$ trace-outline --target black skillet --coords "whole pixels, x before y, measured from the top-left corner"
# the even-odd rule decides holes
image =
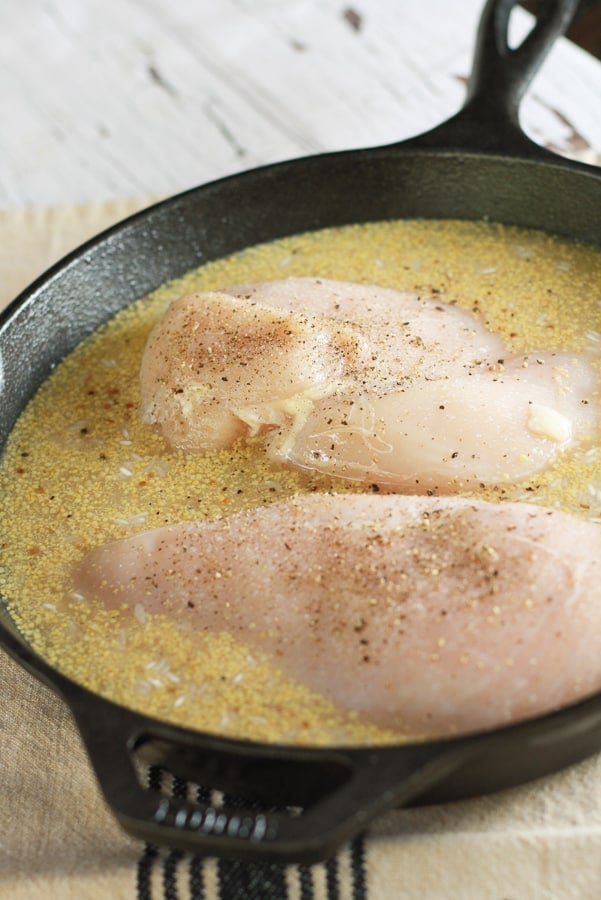
[[[517,49],[509,49],[506,29],[515,0],[493,0],[484,7],[466,105],[458,114],[433,131],[408,141],[374,149],[335,153],[269,166],[189,191],[132,217],[81,247],[26,290],[0,319],[0,424],[2,445],[20,412],[56,363],[88,334],[127,303],[192,268],[250,245],[309,230],[358,222],[413,217],[483,219],[541,229],[601,245],[601,171],[557,157],[532,143],[518,127],[518,107],[523,92],[557,36],[567,28],[578,0],[547,0],[534,29]],[[0,606],[0,642],[19,662],[63,697],[77,721],[106,800],[127,832],[150,842],[205,854],[258,860],[310,862],[331,855],[341,843],[365,828],[374,815],[396,806],[463,798],[512,786],[581,760],[601,747],[601,694],[557,712],[507,728],[457,739],[383,748],[302,749],[230,740],[168,725],[111,703],[68,679],[39,656],[20,635],[4,606]],[[140,758],[205,787],[207,800],[196,804],[147,789],[138,776]],[[238,799],[218,802],[217,791]]]

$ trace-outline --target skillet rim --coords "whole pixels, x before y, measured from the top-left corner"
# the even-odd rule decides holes
[[[158,201],[99,232],[66,255],[41,275],[0,313],[0,334],[24,312],[53,281],[72,267],[84,265],[89,253],[102,248],[115,238],[139,226],[143,226],[165,210],[180,210],[182,206],[227,187],[274,176],[286,176],[291,170],[304,171],[306,167],[342,161],[352,164],[355,160],[401,158],[423,162],[431,159],[480,164],[483,160],[504,165],[534,166],[537,171],[555,171],[584,176],[601,189],[601,169],[556,155],[536,146],[532,154],[467,151],[462,152],[452,147],[421,147],[420,137],[409,141],[372,148],[313,155],[271,164],[214,180]],[[31,647],[15,626],[15,636],[3,621],[4,613],[12,624],[9,611],[4,606],[0,620],[0,643],[29,671],[61,694],[68,704],[70,694],[82,690],[87,692],[89,698],[98,698],[128,713],[132,711],[83,687],[49,663]],[[557,711],[552,711],[502,728],[484,731],[461,737],[488,736],[492,733],[518,728],[525,724],[556,718],[557,714],[577,707],[586,710],[597,698],[601,705],[601,691]],[[291,745],[275,743],[266,745],[256,741],[218,738],[242,746],[279,748],[288,752]],[[164,721],[145,715],[145,719],[153,728],[165,725]],[[195,729],[176,728],[180,733],[208,734]],[[330,748],[348,752],[354,748],[342,745]],[[96,324],[96,328],[113,315],[112,311]],[[454,738],[440,738],[435,743],[446,743]],[[29,396],[24,404],[20,404],[19,415],[30,400]],[[321,753],[324,747],[306,748]],[[392,748],[407,746],[399,743]],[[332,227],[330,223],[319,227]],[[137,299],[131,296],[128,302]]]
[[[39,293],[73,266],[83,265],[88,254],[109,244],[111,240],[148,221],[165,210],[177,209],[188,202],[228,186],[237,187],[240,183],[280,174],[329,161],[333,162],[383,158],[390,156],[421,159],[456,160],[465,163],[487,161],[534,166],[538,172],[544,169],[580,174],[592,178],[601,190],[601,168],[560,156],[534,144],[533,156],[524,155],[519,152],[505,154],[494,151],[474,151],[462,152],[453,146],[432,147],[428,137],[442,130],[437,128],[427,134],[427,147],[420,146],[423,135],[401,142],[370,148],[363,148],[310,155],[261,166],[202,184],[157,201],[102,230],[76,247],[43,272],[0,312],[0,340],[5,330],[31,305],[36,303]],[[24,637],[19,636],[15,642],[27,646],[31,672],[34,666],[47,669],[49,673],[55,673],[77,688],[82,687],[45,661],[27,642]],[[11,633],[0,617],[0,647],[6,634],[11,639]],[[12,621],[4,599],[0,596],[0,610]],[[114,316],[113,311],[96,323],[97,328]],[[131,296],[127,302],[131,303],[148,292]],[[4,372],[0,365],[0,390],[3,386]],[[31,398],[31,394],[21,405],[19,416]],[[185,271],[172,275],[169,280],[179,278]],[[320,228],[337,227],[331,224],[323,224]],[[56,366],[62,356],[53,361]],[[12,431],[12,424],[7,431],[7,435]],[[601,234],[598,243],[601,249]]]

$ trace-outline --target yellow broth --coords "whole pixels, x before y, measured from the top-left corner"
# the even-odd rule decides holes
[[[70,570],[86,551],[98,544],[169,523],[217,517],[306,491],[359,489],[318,475],[312,476],[268,463],[258,442],[204,455],[173,451],[139,417],[139,364],[148,333],[170,301],[186,292],[216,289],[239,282],[305,276],[369,282],[431,296],[475,312],[515,353],[542,350],[587,351],[598,369],[601,334],[596,331],[600,312],[601,252],[546,235],[484,223],[400,221],[346,227],[287,238],[206,265],[133,304],[76,349],[57,368],[25,410],[11,436],[0,467],[0,484],[5,512],[1,539],[0,589],[19,628],[39,653],[71,678],[121,704],[182,725],[234,737],[308,744],[397,742],[417,736],[386,731],[334,707],[332,703],[279,671],[274,663],[225,634],[193,635],[166,617],[96,608],[69,592]],[[556,507],[597,520],[601,511],[601,455],[595,443],[578,447],[533,481],[491,489],[479,495],[489,499],[522,499]]]

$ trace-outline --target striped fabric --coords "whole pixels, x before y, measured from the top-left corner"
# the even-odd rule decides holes
[[[287,865],[276,863],[253,863],[193,856],[179,851],[163,849],[147,844],[140,855],[137,868],[137,900],[367,900],[367,885],[364,838],[359,836],[332,858],[323,863],[312,865]],[[150,790],[170,793],[172,797],[194,799],[200,803],[215,802],[215,795],[203,787],[193,786],[152,765],[148,772],[148,786]],[[231,808],[236,805],[236,798],[222,797],[219,802]]]

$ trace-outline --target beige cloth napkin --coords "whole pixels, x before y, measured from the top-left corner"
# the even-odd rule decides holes
[[[325,865],[311,867],[315,900],[358,900],[362,896],[374,900],[597,900],[601,895],[601,754],[554,776],[494,796],[433,808],[393,811],[375,822],[366,843],[366,894],[351,885],[352,858],[346,849],[337,860],[337,893]],[[0,900],[57,900],[136,899],[143,845],[125,836],[104,804],[68,710],[61,701],[0,651]],[[53,261],[92,234],[146,204],[147,198],[81,207],[0,212],[0,307]],[[166,897],[164,853],[150,867],[148,898]],[[189,861],[175,865],[171,897],[189,898]],[[219,873],[215,862],[205,863],[203,899],[217,897]],[[297,872],[288,876],[290,898],[302,897]]]

